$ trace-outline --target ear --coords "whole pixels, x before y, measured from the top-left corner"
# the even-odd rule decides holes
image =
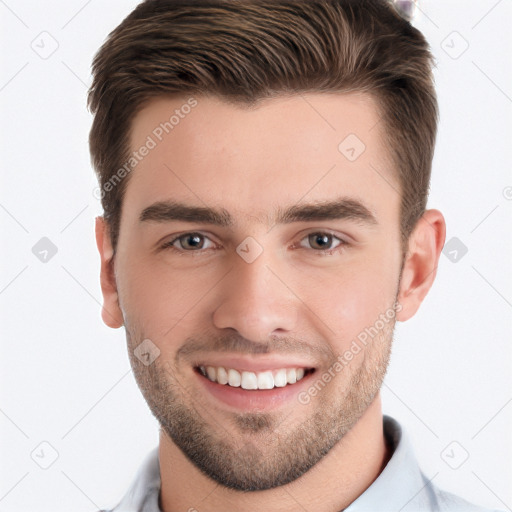
[[[418,221],[409,238],[408,249],[404,263],[397,301],[403,306],[396,316],[398,321],[406,321],[414,315],[433,284],[436,275],[439,258],[445,242],[446,232],[446,223],[441,212],[434,209],[426,210]]]
[[[96,219],[95,229],[97,246],[100,254],[101,260],[100,281],[103,297],[102,318],[104,323],[111,328],[120,328],[124,323],[124,319],[119,304],[117,286],[114,270],[113,250],[108,226],[103,217],[99,216]]]

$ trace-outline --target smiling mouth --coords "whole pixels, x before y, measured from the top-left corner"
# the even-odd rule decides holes
[[[194,367],[195,371],[212,382],[230,387],[239,388],[246,390],[270,390],[276,388],[283,388],[295,384],[311,373],[314,373],[315,369],[302,367],[292,368],[284,368],[257,372],[247,371],[240,371],[235,369],[218,366],[201,366]]]

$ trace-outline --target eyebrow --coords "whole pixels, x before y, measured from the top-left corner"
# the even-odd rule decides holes
[[[360,201],[350,198],[338,198],[338,199],[301,205],[294,205],[284,209],[280,206],[273,216],[266,216],[267,225],[278,224],[288,224],[296,222],[334,220],[346,219],[369,225],[377,225],[378,223],[374,214]],[[161,223],[175,221],[209,224],[221,227],[232,227],[236,224],[230,213],[223,208],[199,207],[175,201],[159,201],[145,208],[140,214],[139,218],[140,222],[156,222]]]

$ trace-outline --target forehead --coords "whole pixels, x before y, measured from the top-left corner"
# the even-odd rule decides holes
[[[197,205],[220,206],[246,220],[268,220],[268,212],[276,207],[292,205],[302,200],[314,201],[343,196],[363,201],[375,212],[383,200],[397,204],[399,185],[396,180],[390,155],[383,138],[383,126],[376,101],[367,94],[310,94],[269,99],[251,108],[230,104],[216,97],[186,95],[151,100],[133,119],[130,140],[132,155],[137,155],[123,202],[134,215],[153,202],[174,199]]]

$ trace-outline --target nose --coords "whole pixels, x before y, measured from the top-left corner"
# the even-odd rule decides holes
[[[257,342],[266,342],[271,335],[284,334],[295,329],[297,322],[297,300],[292,291],[292,283],[288,283],[284,273],[276,270],[277,266],[270,259],[265,250],[254,262],[248,263],[236,255],[234,259],[234,267],[220,283],[219,295],[215,296],[217,307],[213,314],[213,324],[220,329],[232,328],[247,339]]]

